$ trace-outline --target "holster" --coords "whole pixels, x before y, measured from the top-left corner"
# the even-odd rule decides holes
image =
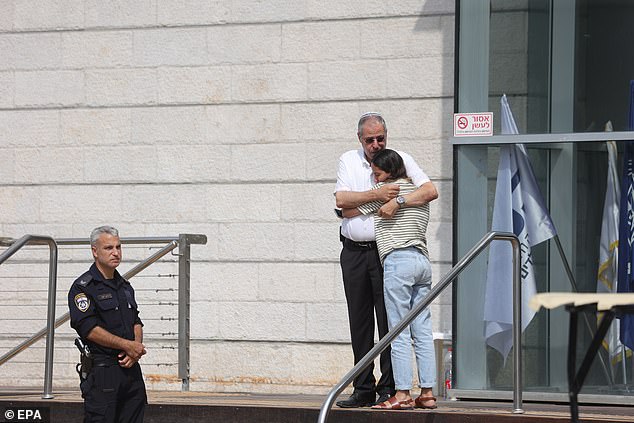
[[[80,363],[77,363],[76,370],[80,377],[81,382],[87,379],[88,375],[92,369],[94,362],[94,360],[89,348],[83,341],[80,337],[75,339],[75,344],[81,353],[80,358]]]
[[[79,365],[80,367],[78,371],[80,378],[82,381],[87,379],[88,375],[92,369],[94,361],[92,357],[88,357],[87,355],[82,353],[80,357],[80,361]]]

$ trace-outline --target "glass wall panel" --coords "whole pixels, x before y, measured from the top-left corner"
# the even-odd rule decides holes
[[[490,25],[489,68],[489,111],[498,112],[500,108],[499,98],[505,93],[513,106],[513,110],[520,133],[549,133],[549,92],[550,40],[550,0],[499,1],[491,1]],[[499,118],[496,128],[499,134]]]
[[[631,41],[634,37],[634,3],[630,0],[578,0],[576,16],[575,75],[575,95],[574,128],[575,132],[595,131],[603,131],[606,121],[611,121],[616,131],[628,131],[629,91],[630,80],[634,79],[634,45]]]
[[[629,84],[634,77],[634,45],[623,40],[634,40],[634,2],[611,0],[492,0],[467,3],[471,14],[475,9],[488,15],[488,34],[473,25],[463,25],[474,34],[460,34],[460,40],[488,40],[481,53],[488,55],[488,72],[481,83],[488,88],[488,98],[469,87],[458,86],[457,96],[458,112],[483,110],[461,110],[461,105],[486,104],[494,114],[495,134],[499,134],[500,97],[506,94],[521,134],[602,131],[608,119],[617,131],[628,130]],[[532,248],[532,256],[538,292],[567,291],[596,292],[600,233],[607,171],[607,154],[604,142],[575,141],[574,137],[563,142],[527,145],[532,166],[558,232],[566,262],[571,266],[573,281],[569,279],[556,243],[552,240]],[[487,259],[486,252],[462,274],[454,285],[454,332],[455,390],[512,390],[513,353],[505,358],[485,344],[483,322]],[[454,230],[455,261],[459,260],[491,227],[499,154],[494,135],[488,144],[456,145],[454,176],[456,196]],[[569,314],[562,308],[550,311],[540,310],[523,334],[523,374],[525,391],[567,394],[566,362]],[[595,360],[581,392],[587,394],[634,395],[632,384],[634,365],[631,357],[624,363],[612,362],[603,349]],[[596,315],[589,314],[579,319],[577,364],[581,362],[596,327]],[[470,72],[470,63],[461,56],[458,73]],[[478,72],[486,67],[478,63]]]

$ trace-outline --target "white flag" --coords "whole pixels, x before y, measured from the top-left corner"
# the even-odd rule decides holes
[[[620,196],[619,181],[617,169],[617,147],[614,141],[606,142],[608,154],[608,170],[601,230],[599,258],[599,266],[597,278],[597,293],[617,293],[618,262],[619,222],[619,212]],[[622,345],[619,340],[619,319],[615,319],[612,324],[603,342],[604,347],[608,350],[611,360],[614,364],[620,357]],[[611,122],[606,123],[606,131],[611,131]],[[599,315],[599,319],[603,316]]]
[[[518,144],[501,146],[493,213],[492,231],[514,232],[518,237],[521,245],[522,311],[522,331],[528,326],[535,313],[528,306],[528,301],[536,292],[535,278],[532,264],[531,247],[555,236],[556,232],[536,182],[534,174],[523,145]],[[513,273],[512,248],[507,241],[493,241],[490,247],[487,274],[484,317],[486,342],[502,354],[505,360],[512,346],[513,300]],[[517,128],[505,95],[501,100],[502,132],[517,134]]]

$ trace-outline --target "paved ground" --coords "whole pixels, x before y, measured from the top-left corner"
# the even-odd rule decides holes
[[[156,391],[148,392],[150,405],[162,407],[174,406],[179,409],[183,406],[200,407],[227,407],[235,409],[247,409],[251,407],[261,410],[272,409],[284,409],[319,410],[325,398],[324,396],[302,395],[278,395],[231,393]],[[375,413],[400,415],[399,420],[409,413],[416,414],[419,418],[428,413],[432,413],[437,417],[436,421],[445,421],[438,418],[443,414],[446,418],[464,416],[459,421],[486,421],[505,419],[504,417],[514,417],[514,421],[524,420],[512,414],[512,402],[439,401],[439,409],[432,412],[418,410],[394,412],[364,409],[359,411],[369,412],[374,415],[373,421],[378,417]],[[50,402],[67,404],[80,403],[82,400],[78,391],[54,391],[55,398],[50,400],[41,400],[42,390],[12,388],[0,388],[0,404],[27,402]],[[634,403],[632,407],[622,406],[608,406],[584,405],[580,406],[581,418],[585,421],[618,422],[634,422]],[[570,417],[568,405],[524,402],[524,417],[533,421],[567,421]],[[345,411],[334,407],[331,416]]]

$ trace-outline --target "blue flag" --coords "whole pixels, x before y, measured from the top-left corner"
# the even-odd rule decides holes
[[[617,293],[634,293],[634,277],[633,273],[634,259],[634,250],[633,246],[634,236],[634,142],[624,142],[624,151],[623,174],[621,190],[619,234],[618,278]],[[620,341],[629,348],[634,350],[634,314],[625,314],[620,319]],[[634,108],[632,104],[634,100],[634,81],[630,81],[630,94],[629,129],[634,128]]]

